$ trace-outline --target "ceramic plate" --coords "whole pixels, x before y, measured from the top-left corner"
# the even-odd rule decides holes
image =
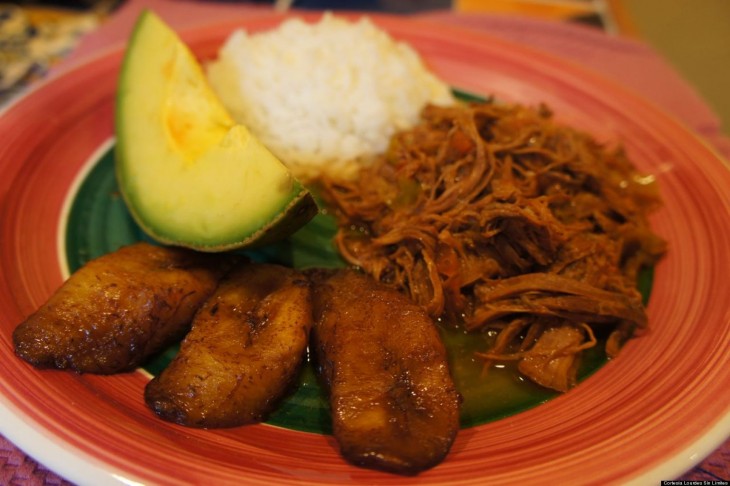
[[[668,256],[655,268],[653,288],[648,307],[651,332],[628,343],[619,357],[599,369],[572,391],[526,410],[462,429],[444,463],[412,479],[351,467],[341,459],[331,436],[306,427],[293,427],[287,421],[214,431],[184,428],[160,421],[148,411],[141,396],[149,375],[143,371],[108,377],[36,370],[14,357],[11,336],[14,327],[47,299],[73,269],[88,258],[143,236],[130,224],[107,168],[113,140],[114,96],[122,52],[110,52],[90,60],[46,82],[7,109],[0,116],[0,268],[0,432],[47,466],[73,481],[82,483],[209,484],[382,483],[562,483],[654,482],[679,475],[721,444],[730,435],[730,332],[726,280],[730,267],[730,174],[726,163],[679,123],[623,89],[570,63],[482,34],[389,16],[370,16],[378,24],[419,51],[431,68],[452,86],[475,94],[534,105],[543,102],[551,107],[559,120],[587,131],[606,144],[621,141],[640,170],[657,176],[665,204],[652,220],[654,230],[670,242]],[[212,58],[222,42],[237,25],[253,31],[276,27],[282,16],[262,16],[183,33],[183,39],[203,58]]]

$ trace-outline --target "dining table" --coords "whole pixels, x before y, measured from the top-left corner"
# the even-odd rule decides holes
[[[507,12],[491,12],[439,7],[403,14],[436,25],[444,25],[478,31],[541,51],[579,65],[619,84],[680,121],[721,155],[730,161],[730,138],[724,133],[718,116],[692,85],[661,55],[650,45],[638,38],[623,36],[588,23],[531,17]],[[54,77],[101,53],[123,48],[138,15],[145,8],[154,9],[176,29],[182,31],[219,22],[235,15],[261,15],[281,7],[280,2],[225,2],[178,0],[127,0],[118,4],[95,25],[85,31],[63,57],[52,64],[42,77]],[[71,483],[0,435],[0,485],[67,485]],[[695,466],[678,477],[666,480],[678,480],[677,484],[727,484],[730,479],[730,441],[726,441],[706,457],[694,457]],[[285,7],[296,14],[298,4],[294,3]],[[14,97],[21,98],[24,94],[21,89]],[[13,98],[2,103],[14,103]]]

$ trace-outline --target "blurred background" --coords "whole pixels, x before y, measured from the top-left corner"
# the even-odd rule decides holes
[[[255,0],[244,2],[239,3],[270,4],[279,9],[341,9],[383,11],[399,14],[448,9],[461,12],[477,12],[527,16],[551,21],[583,23],[613,35],[629,37],[647,43],[665,58],[695,89],[721,119],[724,133],[730,133],[730,18],[730,0],[339,0]],[[123,4],[125,0],[36,0],[0,1],[0,103],[10,98],[20,89],[44,75],[53,64],[71,51],[79,38],[94,29]],[[217,0],[221,3],[234,3],[234,0]],[[211,3],[215,0],[200,0]]]

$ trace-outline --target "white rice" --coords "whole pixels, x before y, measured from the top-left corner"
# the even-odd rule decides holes
[[[207,74],[213,88],[238,122],[245,125],[301,179],[310,179],[322,171],[348,176],[361,164],[385,150],[393,132],[414,126],[425,103],[452,104],[453,100],[449,87],[427,70],[418,54],[407,44],[396,41],[365,17],[354,23],[326,12],[316,24],[294,18],[286,21],[274,30],[252,34],[240,29],[232,33],[219,52],[219,58],[207,65]]]

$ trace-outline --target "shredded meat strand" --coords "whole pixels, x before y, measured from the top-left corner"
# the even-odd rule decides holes
[[[537,342],[542,356],[547,339],[539,339],[544,330],[567,325],[581,332],[565,333],[583,337],[581,342],[568,348],[574,354],[595,342],[584,326],[613,326],[606,351],[613,357],[634,329],[647,327],[647,317],[636,282],[641,268],[653,266],[665,251],[665,242],[651,231],[647,216],[661,204],[655,182],[637,172],[621,148],[609,149],[586,134],[555,122],[547,107],[532,108],[488,102],[441,107],[429,106],[423,110],[421,122],[413,129],[395,134],[386,153],[352,180],[322,178],[323,197],[334,208],[340,228],[334,241],[345,259],[378,279],[403,291],[435,317],[462,324],[469,331],[496,329],[501,332],[494,349],[485,354],[491,361],[501,356],[528,356]],[[574,377],[560,377],[560,383],[575,383]]]

